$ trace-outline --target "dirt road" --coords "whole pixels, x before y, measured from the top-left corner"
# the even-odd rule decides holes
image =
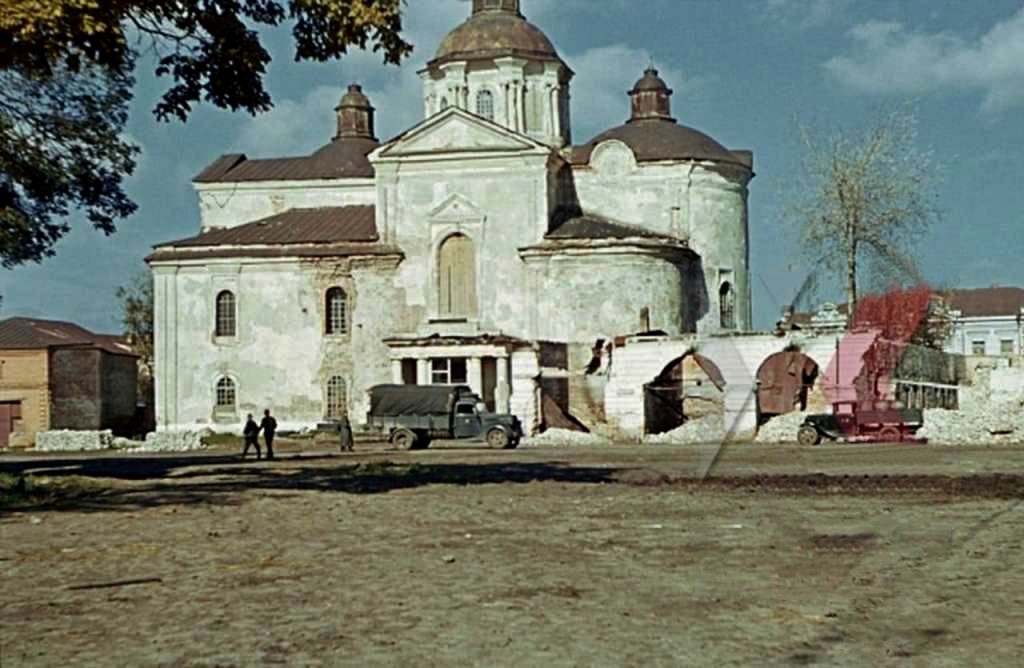
[[[1017,665],[1024,646],[1019,630],[1024,624],[1024,517],[1024,448],[951,448],[868,446],[820,448],[733,446],[719,455],[705,447],[620,447],[566,450],[307,453],[272,463],[241,462],[225,452],[182,457],[0,458],[0,472],[88,482],[98,488],[77,499],[41,508],[0,512],[0,666],[118,665],[217,666],[250,665]],[[713,460],[712,476],[703,482],[693,477]]]

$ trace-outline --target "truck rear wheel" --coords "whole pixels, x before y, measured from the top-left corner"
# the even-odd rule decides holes
[[[412,449],[416,446],[417,440],[416,434],[408,429],[402,428],[394,431],[391,436],[390,441],[392,445],[395,449],[408,451]]]
[[[797,440],[800,445],[817,445],[822,441],[821,436],[817,429],[811,425],[805,424],[800,427],[797,434]]]
[[[508,434],[505,430],[498,428],[494,428],[487,432],[487,442],[489,446],[495,449],[505,449],[509,447],[510,443],[510,439]]]
[[[897,443],[902,441],[902,434],[898,428],[891,426],[886,426],[881,429],[878,434],[880,441],[887,443]]]

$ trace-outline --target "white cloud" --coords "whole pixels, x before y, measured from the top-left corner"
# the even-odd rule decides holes
[[[997,24],[985,34],[972,41],[950,32],[926,33],[909,30],[900,23],[884,22],[866,22],[855,27],[848,32],[855,45],[852,53],[830,59],[824,65],[829,74],[843,84],[855,90],[875,94],[914,94],[949,91],[980,91],[984,96],[982,110],[991,113],[1001,112],[1024,103],[1024,8],[1013,16]]]
[[[651,60],[651,53],[645,49],[636,49],[623,44],[618,44],[590,49],[578,55],[563,56],[577,74],[572,84],[572,102],[574,141],[580,143],[587,141],[600,131],[622,124],[630,116],[630,105],[627,93],[641,76]],[[675,92],[673,98],[677,106],[687,93],[692,93],[701,83],[701,79],[687,80],[680,69],[673,66],[655,62],[660,75]]]

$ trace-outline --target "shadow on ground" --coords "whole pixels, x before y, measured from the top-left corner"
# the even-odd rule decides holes
[[[96,511],[129,510],[176,505],[240,505],[251,493],[272,493],[276,497],[309,492],[360,494],[377,494],[432,485],[474,485],[545,482],[593,484],[615,482],[617,469],[580,467],[561,462],[538,463],[433,464],[381,462],[335,465],[328,463],[333,457],[307,457],[287,460],[287,466],[278,467],[264,463],[241,464],[236,457],[182,456],[166,458],[141,459],[117,458],[50,460],[44,462],[19,462],[0,465],[0,473],[15,477],[30,475],[34,481],[46,480],[66,489],[69,493],[44,496],[45,502],[8,503],[1,511]],[[83,485],[71,485],[70,481],[83,481]]]

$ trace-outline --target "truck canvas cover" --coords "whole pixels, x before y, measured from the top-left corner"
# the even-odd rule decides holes
[[[391,417],[407,415],[429,415],[450,414],[458,397],[472,394],[472,390],[465,386],[428,386],[406,385],[380,385],[370,388],[370,415],[377,417]]]

